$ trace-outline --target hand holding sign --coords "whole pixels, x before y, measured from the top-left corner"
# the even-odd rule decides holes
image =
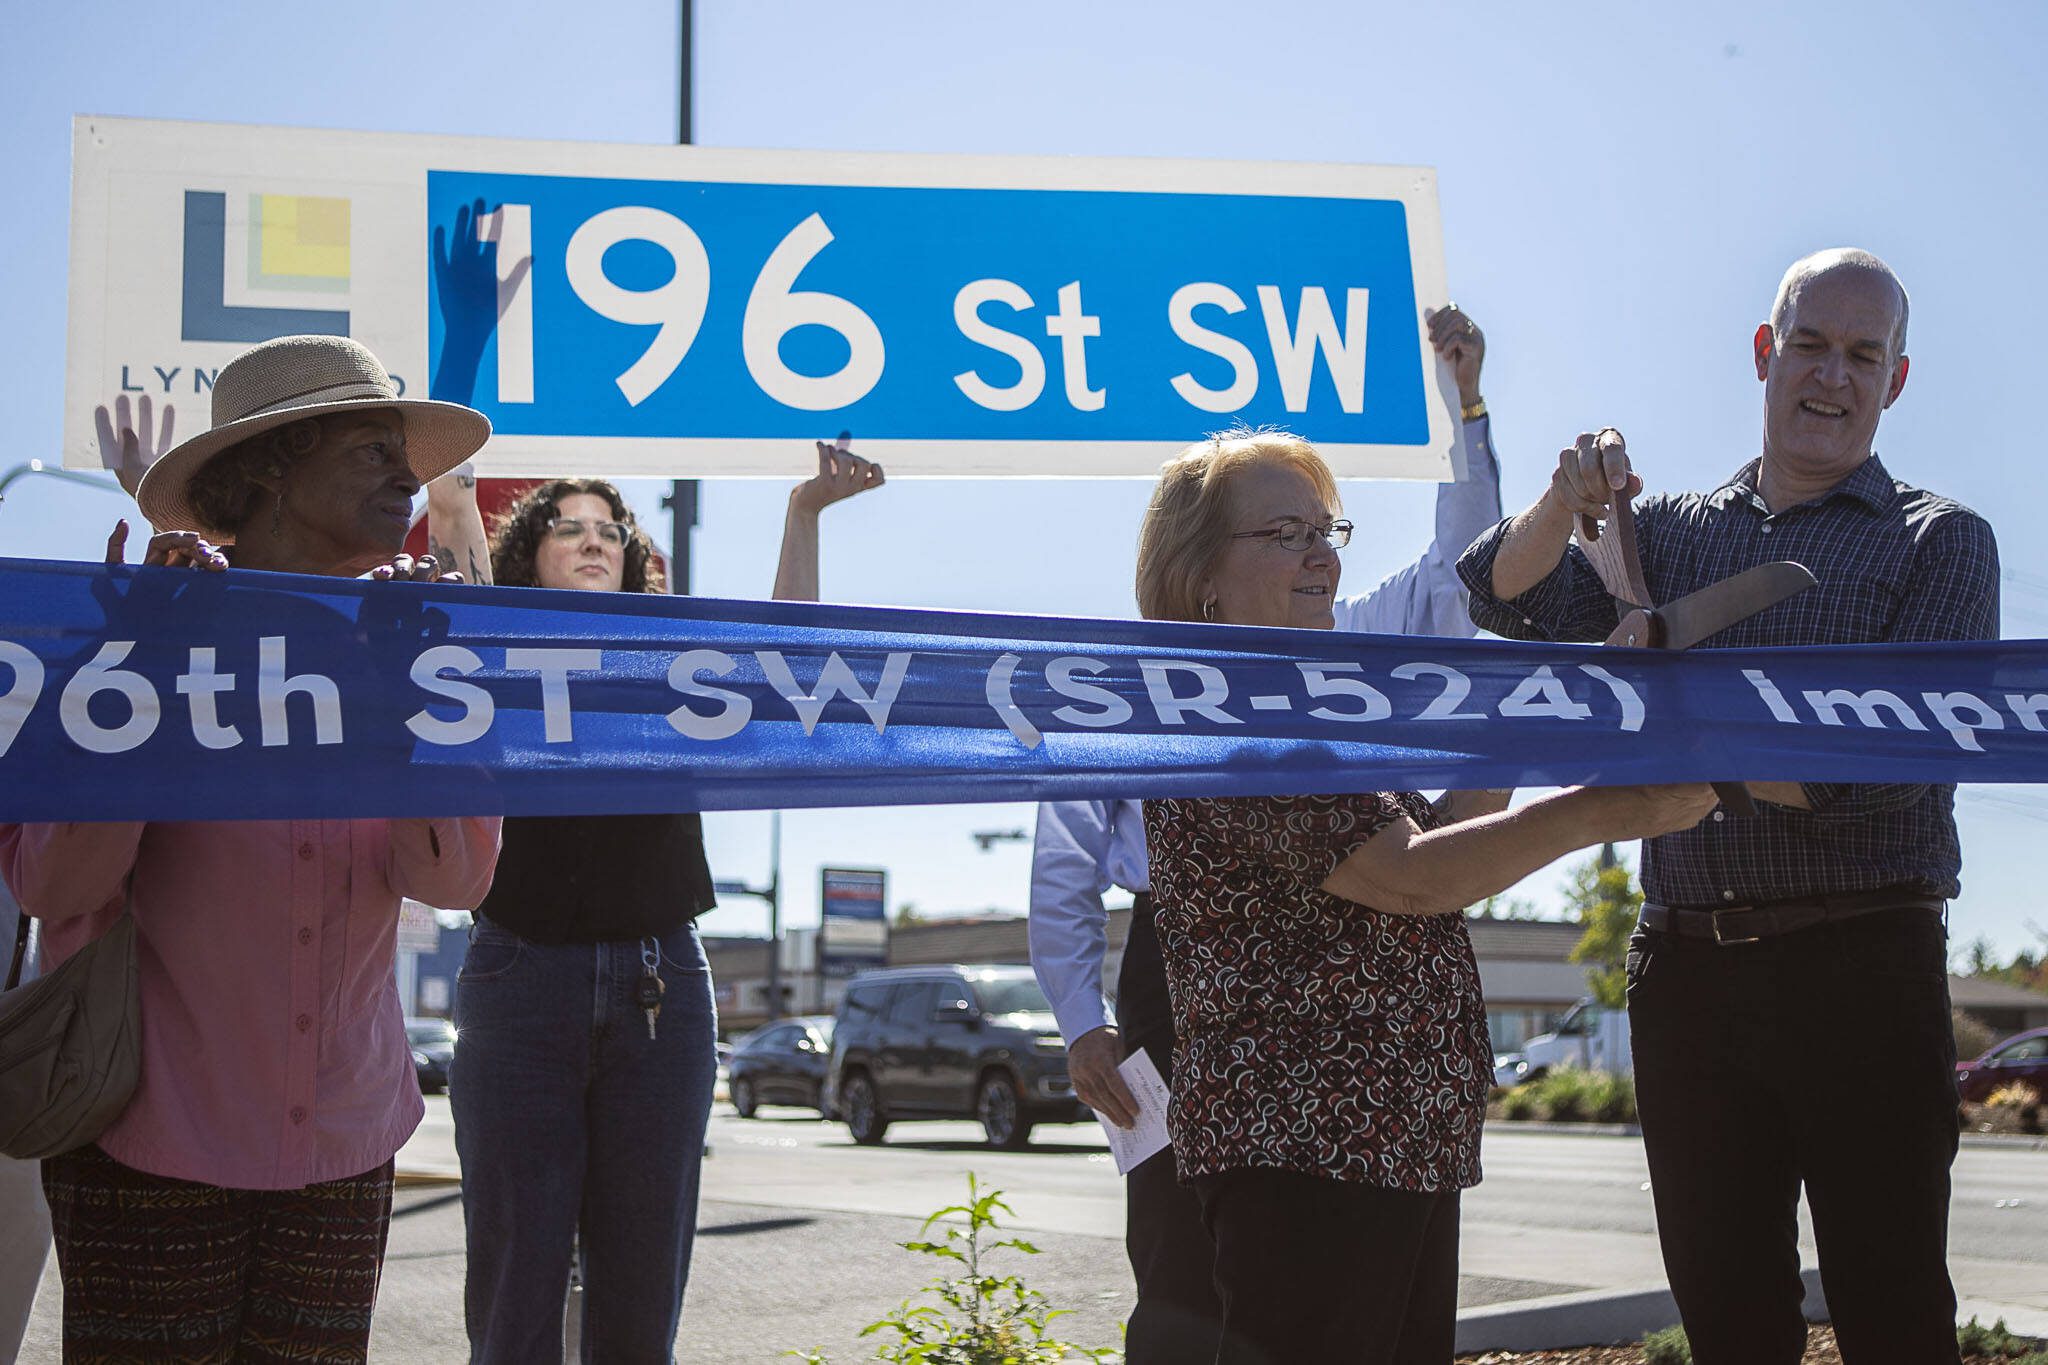
[[[216,547],[195,532],[172,531],[154,534],[146,544],[144,566],[188,567],[213,572],[225,571],[229,563]],[[126,518],[117,521],[107,541],[105,559],[108,564],[124,563],[126,541],[130,527]]]
[[[1452,365],[1461,404],[1470,405],[1481,397],[1479,382],[1485,351],[1485,333],[1454,303],[1448,303],[1444,309],[1425,311],[1431,344],[1439,357]]]
[[[795,489],[791,495],[794,510],[815,515],[825,507],[881,485],[886,479],[881,465],[852,454],[849,448],[850,434],[843,433],[836,443],[817,442],[818,473]]]

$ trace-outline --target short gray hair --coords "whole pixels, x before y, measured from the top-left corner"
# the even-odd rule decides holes
[[[1781,337],[1799,291],[1813,279],[1840,270],[1853,270],[1877,275],[1888,281],[1897,293],[1898,313],[1892,343],[1893,360],[1905,353],[1909,307],[1907,291],[1894,271],[1874,253],[1859,248],[1843,247],[1815,252],[1793,263],[1781,280],[1770,315],[1770,324],[1774,334]]]

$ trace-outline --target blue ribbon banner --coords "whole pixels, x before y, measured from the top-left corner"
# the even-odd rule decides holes
[[[0,820],[325,818],[480,813],[609,813],[1747,778],[1753,780],[2034,782],[2048,779],[2048,641],[1667,653],[1554,645],[438,585],[0,560]]]

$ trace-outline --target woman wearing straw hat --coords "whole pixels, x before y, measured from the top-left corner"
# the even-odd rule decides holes
[[[423,1116],[395,987],[395,928],[401,896],[449,907],[475,906],[489,888],[499,840],[496,818],[0,825],[0,868],[28,913],[47,920],[46,960],[53,965],[130,912],[139,944],[142,1075],[127,1110],[90,1145],[45,1161],[44,1177],[63,1282],[66,1358],[363,1359],[390,1215],[392,1157]],[[432,562],[398,556],[416,491],[475,451],[490,433],[487,419],[462,405],[403,400],[373,354],[348,338],[309,335],[263,342],[222,367],[213,391],[213,429],[168,451],[142,478],[137,501],[155,527],[149,562],[329,575],[421,580],[439,577]],[[108,543],[118,560],[126,524]]]

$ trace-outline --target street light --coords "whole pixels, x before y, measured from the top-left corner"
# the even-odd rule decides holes
[[[39,459],[14,466],[0,476],[0,500],[4,500],[6,490],[20,478],[39,475],[98,489],[124,496],[125,492],[118,483],[102,476],[49,466]]]
[[[1023,828],[1005,831],[973,831],[971,837],[983,853],[990,852],[997,842],[1020,842],[1028,840],[1031,836]]]
[[[780,977],[780,921],[779,914],[780,854],[782,811],[771,811],[771,840],[769,876],[765,887],[753,887],[740,880],[714,880],[714,890],[720,894],[744,895],[761,899],[768,908],[769,921],[768,1012],[771,1021],[781,1016]]]

